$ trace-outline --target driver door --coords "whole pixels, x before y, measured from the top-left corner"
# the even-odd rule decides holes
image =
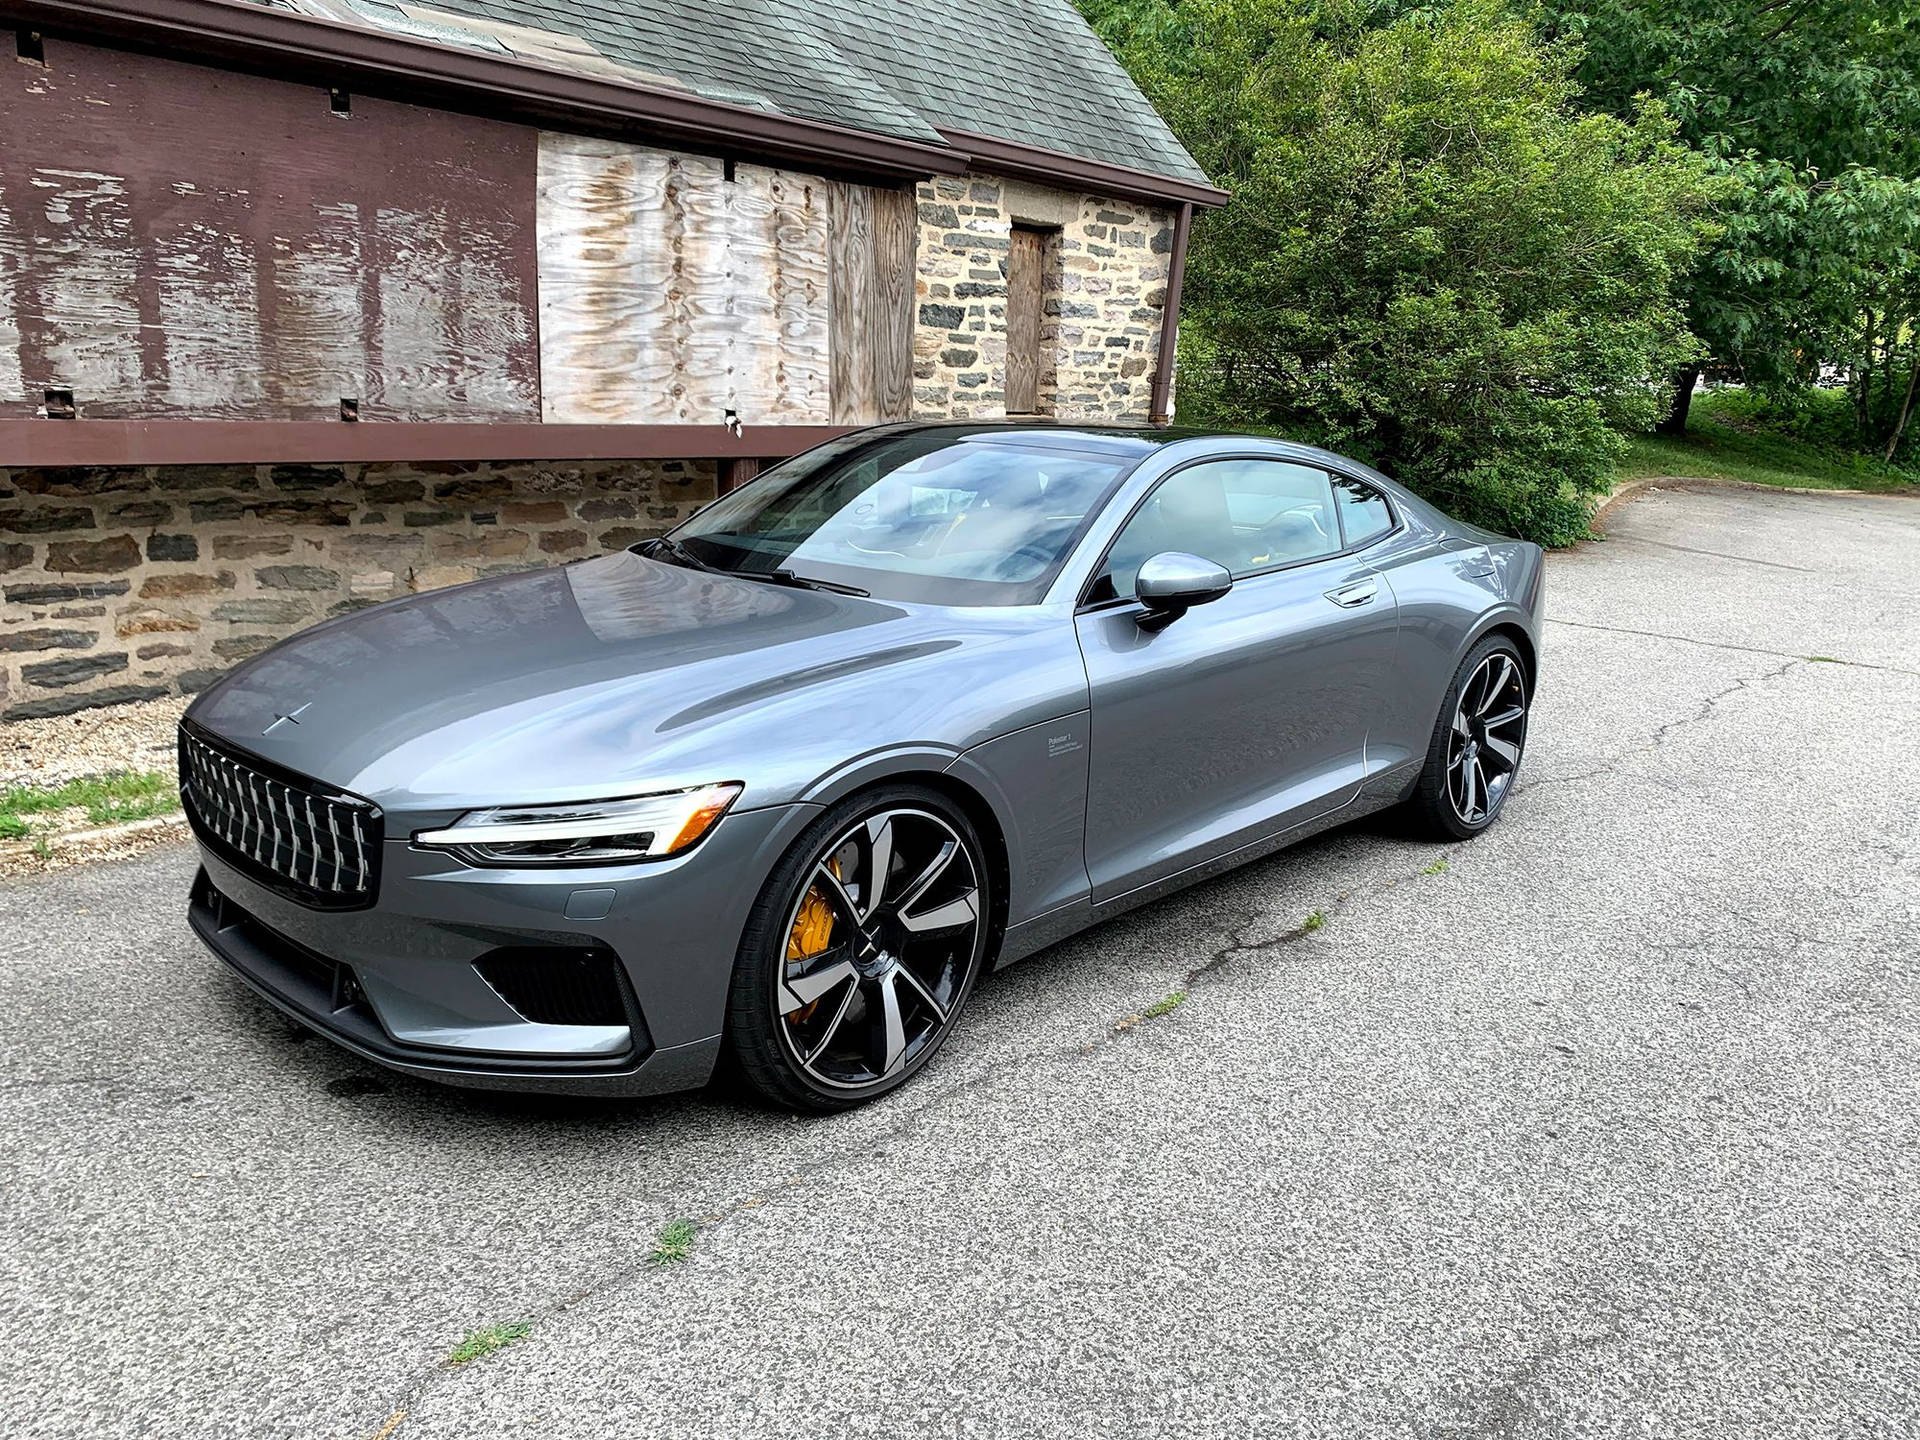
[[[1363,778],[1369,718],[1380,709],[1395,653],[1397,610],[1388,583],[1346,546],[1328,472],[1273,459],[1204,461],[1169,475],[1135,513],[1110,550],[1108,564],[1075,622],[1091,688],[1091,740],[1085,852],[1096,904],[1105,902],[1340,807],[1356,796]],[[1141,626],[1142,607],[1132,599],[1133,574],[1144,559],[1170,549],[1196,554],[1225,566],[1236,577],[1229,593],[1155,630]]]

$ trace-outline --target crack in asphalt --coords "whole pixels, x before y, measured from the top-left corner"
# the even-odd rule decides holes
[[[1745,676],[1705,698],[1695,712],[1663,723],[1654,730],[1647,741],[1617,752],[1595,768],[1569,775],[1523,778],[1512,787],[1515,795],[1553,786],[1574,783],[1617,774],[1621,766],[1637,756],[1648,754],[1664,746],[1675,732],[1701,724],[1710,719],[1724,700],[1757,684],[1782,677],[1797,667],[1810,663],[1808,657],[1788,657],[1782,665],[1759,674]]]
[[[1696,637],[1633,628],[1574,621],[1548,616],[1544,623],[1591,631],[1665,640],[1677,643],[1744,653],[1761,654],[1798,661],[1808,661],[1920,677],[1920,670],[1824,655],[1797,654],[1770,648],[1707,640]]]

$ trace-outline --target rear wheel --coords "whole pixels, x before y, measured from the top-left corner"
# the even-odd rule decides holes
[[[926,1063],[952,1030],[984,959],[990,914],[989,875],[979,837],[962,810],[934,791],[901,785],[851,798],[814,823],[776,867],[756,901],[744,932],[729,998],[729,1043],[742,1075],[764,1098],[798,1109],[826,1111],[848,1108],[895,1089]]]
[[[1406,806],[1416,829],[1431,838],[1447,840],[1467,839],[1488,827],[1498,815],[1512,790],[1524,750],[1530,702],[1525,668],[1516,645],[1503,637],[1493,636],[1482,641],[1466,656],[1443,702],[1423,769]]]

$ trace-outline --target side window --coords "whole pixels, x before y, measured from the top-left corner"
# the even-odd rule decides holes
[[[1384,496],[1370,487],[1349,479],[1336,477],[1334,481],[1340,520],[1345,533],[1346,547],[1359,546],[1384,534],[1393,527],[1392,512]]]
[[[1191,553],[1220,564],[1236,576],[1335,553],[1342,548],[1331,476],[1318,468],[1268,460],[1224,460],[1194,465],[1169,477],[1149,497],[1114,542],[1104,580],[1096,583],[1095,596],[1131,598],[1139,565],[1152,556],[1169,550]]]

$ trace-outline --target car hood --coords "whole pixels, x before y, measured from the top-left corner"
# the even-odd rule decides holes
[[[323,623],[276,646],[209,689],[189,710],[188,719],[256,755],[397,809],[424,810],[491,803],[535,803],[743,778],[741,748],[717,743],[728,726],[780,697],[908,663],[962,645],[950,612],[699,572],[623,552],[562,568],[509,575],[399,600]]]

